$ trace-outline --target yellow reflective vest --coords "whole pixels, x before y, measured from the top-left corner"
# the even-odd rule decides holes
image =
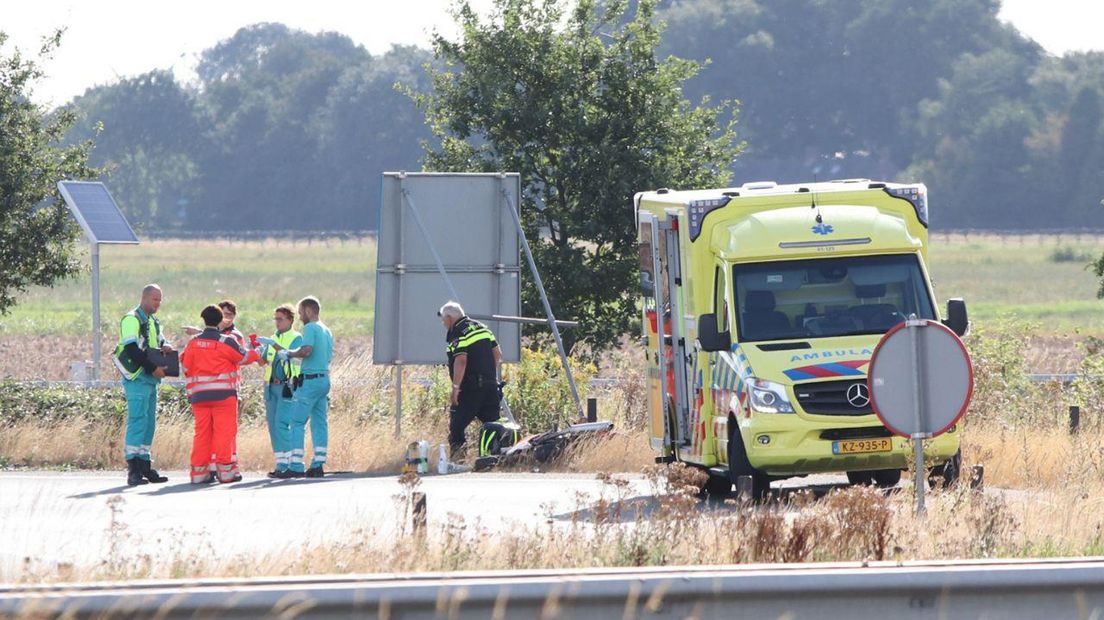
[[[284,349],[295,349],[301,344],[301,334],[293,330],[289,330],[281,334],[273,334],[272,339]],[[265,383],[271,383],[275,366],[276,351],[273,347],[265,345],[262,357],[266,360],[265,371]],[[293,378],[299,375],[301,371],[301,359],[295,358],[281,364],[282,368],[281,372],[277,379]]]

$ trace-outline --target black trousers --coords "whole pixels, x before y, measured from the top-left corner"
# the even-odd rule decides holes
[[[449,442],[452,456],[460,457],[465,443],[465,431],[468,425],[476,418],[483,422],[493,422],[499,418],[499,407],[500,403],[496,386],[492,384],[481,388],[462,388],[459,395],[458,404],[450,409],[449,432]]]

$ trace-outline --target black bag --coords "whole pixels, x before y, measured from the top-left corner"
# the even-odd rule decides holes
[[[159,349],[152,348],[147,350],[147,359],[155,366],[165,368],[165,376],[174,377],[180,377],[179,353],[174,350],[167,354],[163,354]]]
[[[520,439],[520,430],[514,424],[505,424],[496,421],[483,424],[480,434],[480,448],[479,455],[482,457],[502,454],[506,449],[515,445]]]

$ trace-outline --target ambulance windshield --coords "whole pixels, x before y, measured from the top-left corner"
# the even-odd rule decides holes
[[[936,319],[934,308],[916,255],[888,255],[788,261],[735,265],[733,269],[739,338],[741,342],[883,333],[912,314],[919,318]]]

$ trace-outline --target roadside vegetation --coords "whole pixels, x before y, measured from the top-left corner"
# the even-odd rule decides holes
[[[474,569],[615,566],[782,561],[877,560],[1084,555],[1104,553],[1104,405],[1104,348],[1093,318],[1069,313],[1064,320],[1088,324],[1084,329],[1066,331],[1016,317],[1016,301],[1044,304],[1036,288],[1055,286],[1092,295],[1092,277],[1077,263],[1052,258],[1056,248],[1099,251],[1099,238],[955,237],[936,238],[931,255],[940,298],[961,293],[970,300],[974,327],[967,341],[978,377],[973,403],[963,427],[964,470],[984,466],[984,491],[962,486],[929,494],[927,519],[913,517],[909,474],[898,492],[839,486],[829,492],[786,494],[764,507],[751,508],[735,499],[703,501],[697,491],[702,482],[691,470],[654,467],[647,445],[643,359],[631,337],[611,352],[590,356],[581,350],[575,365],[586,395],[599,397],[599,417],[614,421],[617,431],[593,444],[570,452],[554,470],[592,473],[608,481],[603,500],[582,502],[571,522],[491,533],[459,518],[428,532],[407,531],[395,541],[366,529],[348,538],[357,542],[319,547],[290,559],[273,555],[214,559],[186,554],[138,561],[125,555],[125,544],[98,566],[51,565],[33,561],[0,580],[19,581]],[[261,290],[277,271],[295,269],[296,257],[322,267],[313,292],[347,300],[356,286],[364,287],[365,298],[347,306],[349,335],[337,361],[331,423],[332,469],[397,474],[408,442],[445,436],[447,378],[442,367],[408,370],[400,438],[395,440],[391,373],[371,364],[369,320],[358,330],[354,315],[370,307],[372,243],[365,241],[326,244],[174,242],[114,250],[109,297],[121,312],[128,280],[145,281],[147,259],[166,287],[166,324],[184,320],[170,313],[208,301],[204,283],[224,276],[189,277],[167,256],[192,251],[232,282],[249,331],[268,317],[253,307],[280,302]],[[118,467],[125,403],[120,390],[37,385],[10,379],[0,381],[0,464],[7,468],[112,469]],[[522,364],[511,368],[507,396],[527,430],[538,431],[575,421],[554,353],[526,350]],[[162,470],[183,468],[190,448],[191,418],[180,391],[165,387],[154,453]],[[260,396],[253,386],[245,390],[239,449],[246,470],[265,471],[271,464]],[[64,366],[72,350],[44,348],[0,358],[1,373],[15,377],[20,359],[42,358],[44,367]],[[74,295],[74,290],[34,291],[16,312],[29,319]],[[53,338],[79,346],[87,340],[74,325],[46,336],[3,330],[0,348],[29,337]],[[658,498],[627,497],[624,476],[644,474],[657,489]],[[1004,291],[1004,280],[1020,280],[1017,269],[1035,270],[1038,285],[1015,295]],[[1029,381],[1028,373],[1083,373],[1084,378],[1070,383]],[[418,480],[396,484],[396,502],[406,502]],[[250,261],[248,271],[234,275],[247,254],[265,251],[268,261]],[[1079,405],[1081,425],[1076,435],[1069,431],[1069,406]],[[1074,295],[1055,291],[1050,299],[1057,307]],[[990,316],[975,300],[987,300],[996,308]],[[617,379],[586,387],[589,377]],[[702,539],[721,541],[711,547],[693,543]],[[976,268],[1002,276],[976,276]]]

